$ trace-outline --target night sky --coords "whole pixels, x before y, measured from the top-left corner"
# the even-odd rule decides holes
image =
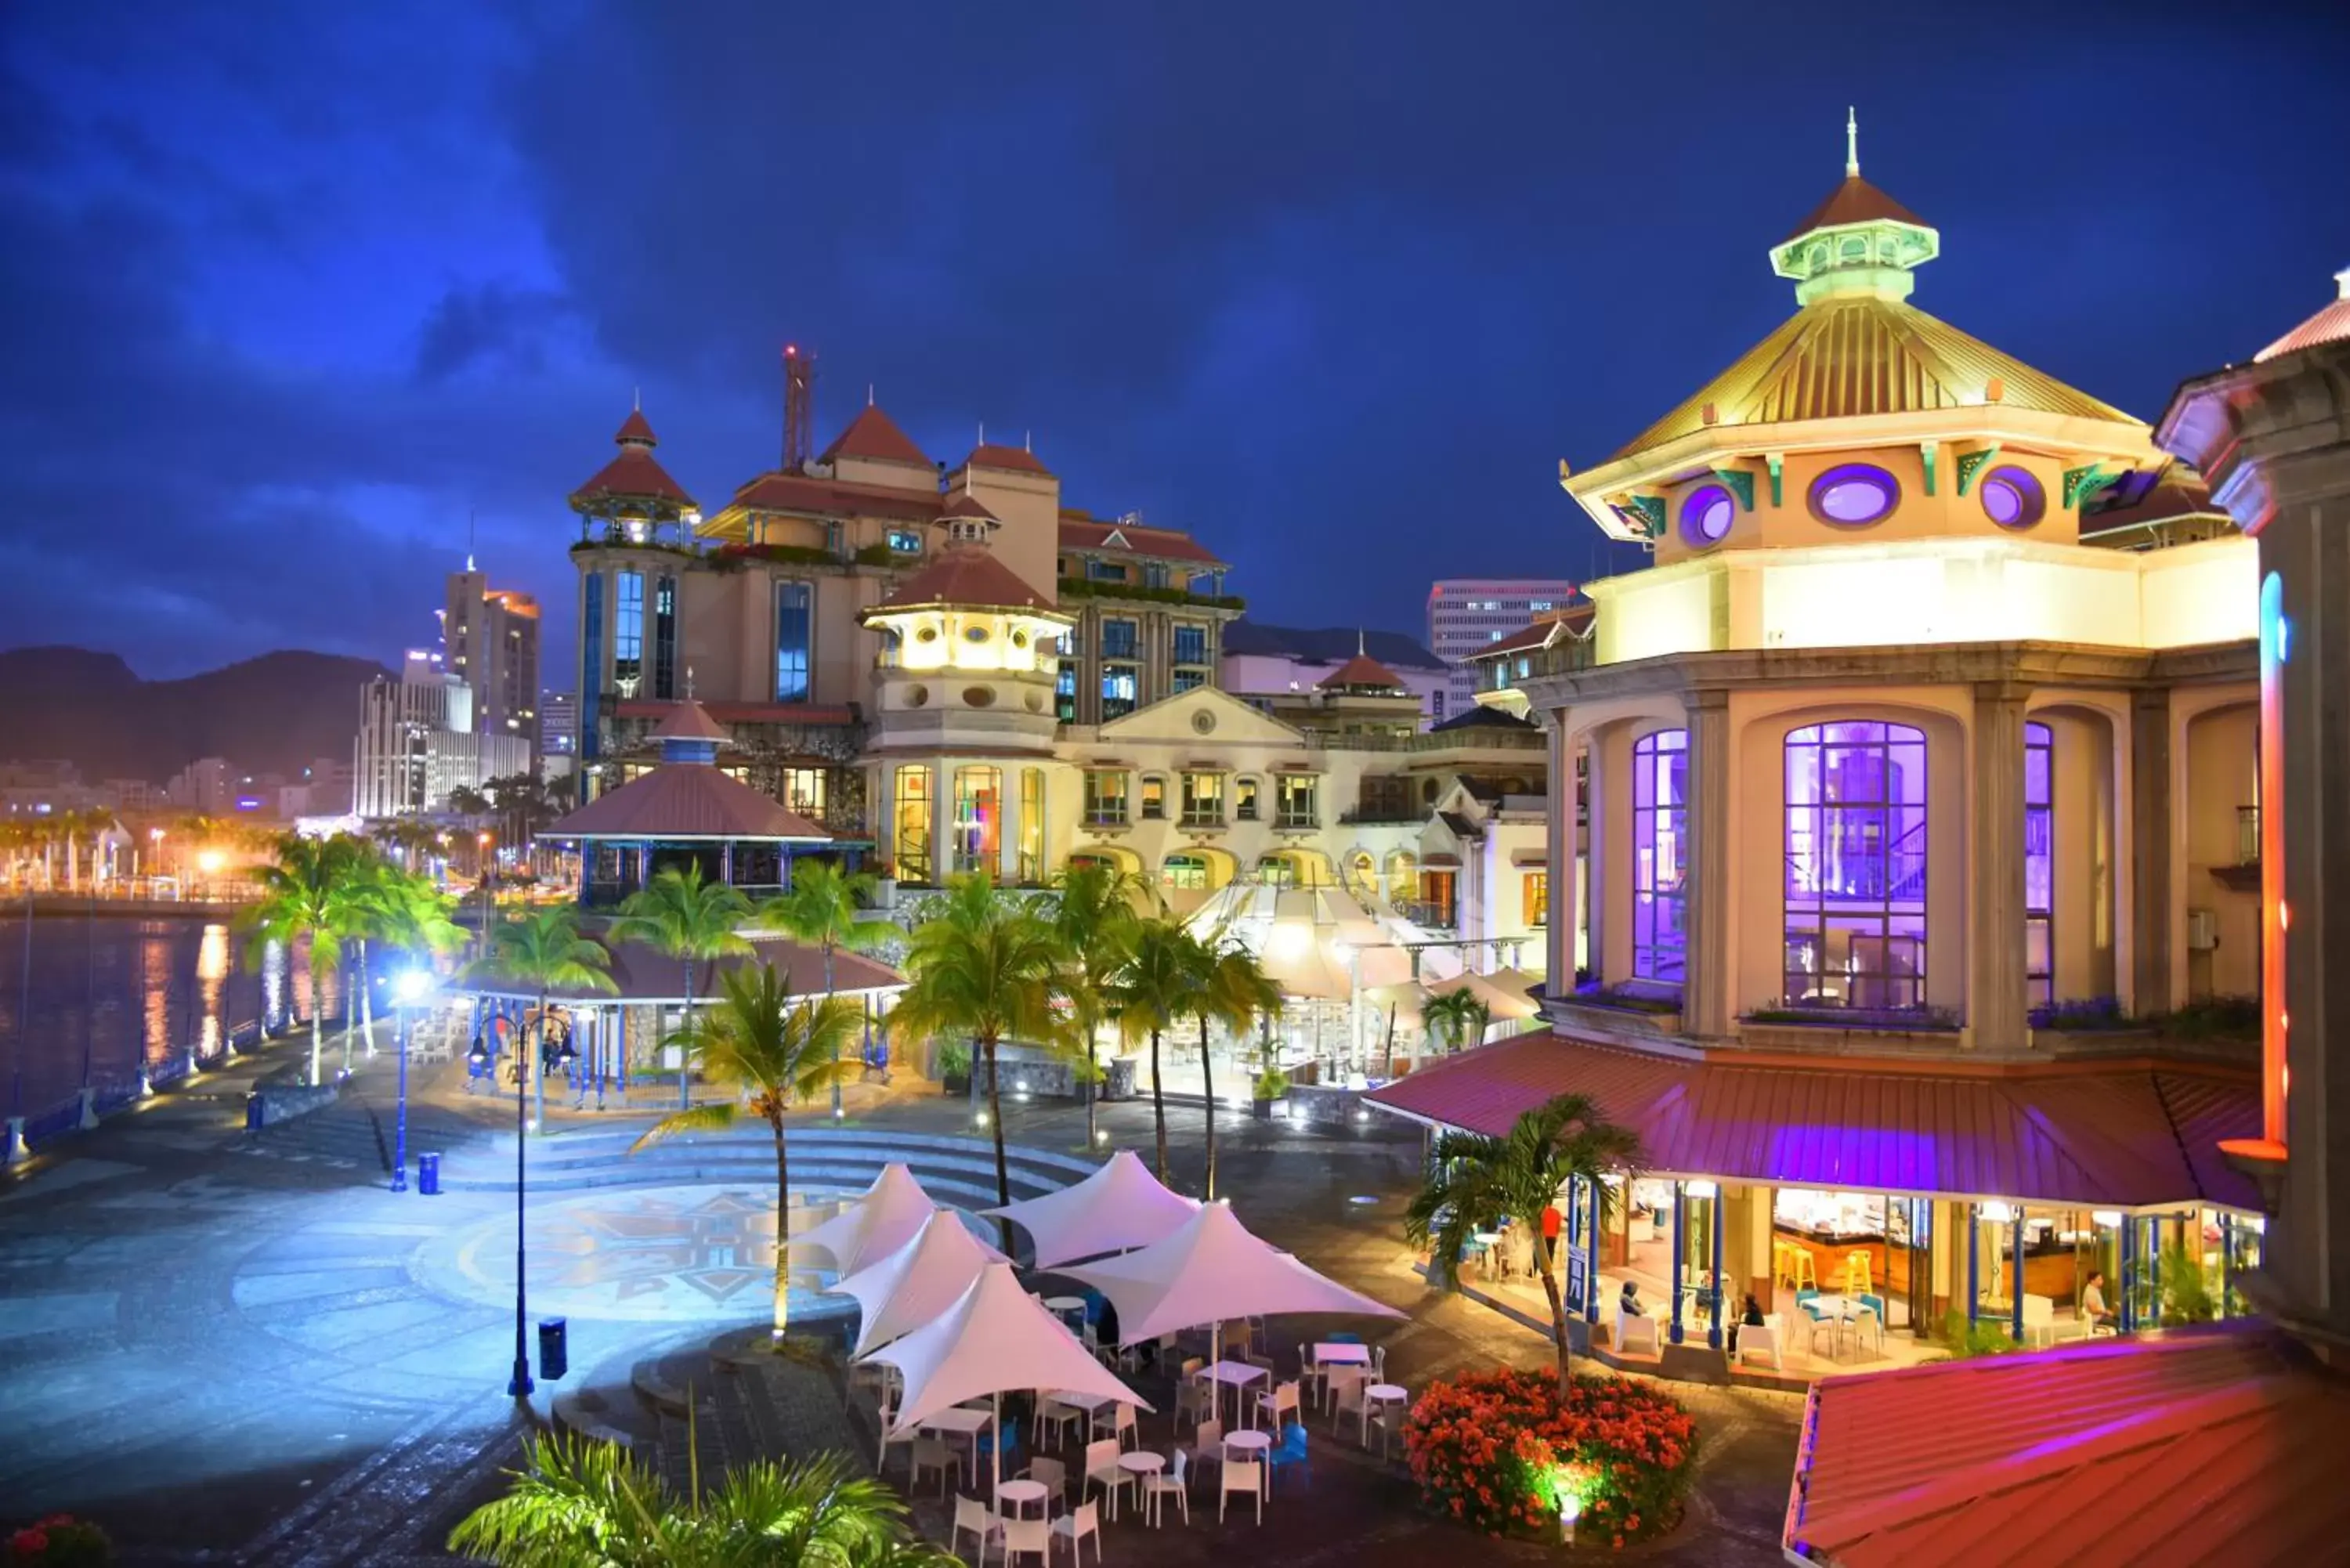
[[[1841,178],[1846,104],[1858,104],[1864,172],[1943,234],[1915,303],[2081,388],[2151,419],[2181,378],[2248,355],[2320,306],[2350,257],[2348,6],[2294,5],[478,5],[10,0],[0,11],[0,410],[14,482],[0,535],[0,645],[58,640],[120,650],[147,676],[180,674],[281,646],[390,657],[421,640],[475,513],[485,569],[549,600],[550,685],[569,683],[571,488],[602,463],[638,386],[664,461],[710,508],[777,456],[782,342],[819,353],[818,445],[878,387],[880,401],[935,458],[1029,432],[1073,504],[1191,530],[1231,559],[1257,619],[1418,629],[1432,576],[1588,571],[1596,535],[1555,484],[1556,460],[1596,463],[1794,310],[1764,253]]]

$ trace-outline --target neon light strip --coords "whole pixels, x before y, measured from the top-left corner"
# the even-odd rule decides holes
[[[2286,940],[2282,668],[2289,655],[2290,624],[2282,610],[2282,578],[2272,571],[2262,581],[2260,597],[2260,732],[2258,753],[2262,871],[2262,1096],[2264,1137],[2281,1149],[2286,1141],[2287,1049]]]

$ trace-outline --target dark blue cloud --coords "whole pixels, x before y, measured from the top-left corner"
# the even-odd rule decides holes
[[[598,465],[637,386],[675,472],[708,501],[774,461],[780,343],[813,345],[827,433],[876,385],[881,401],[937,455],[956,456],[976,431],[1031,432],[1073,503],[1191,529],[1227,556],[1264,618],[1416,628],[1429,577],[1485,572],[1584,573],[1605,561],[1554,482],[1557,459],[1595,462],[1784,317],[1793,301],[1763,254],[1841,173],[1843,108],[1859,103],[1867,172],[1943,231],[1917,303],[2095,393],[2150,417],[2180,377],[2245,354],[2316,305],[2350,244],[2334,174],[2345,128],[2330,67],[2349,41],[2334,9],[1984,5],[1918,8],[1434,6],[1395,0],[1328,7],[627,5],[17,5],[0,45],[0,422],[18,483],[0,538],[0,612],[12,639],[107,644],[161,674],[293,642],[381,656],[428,634],[439,578],[478,515],[484,564],[548,599],[550,638],[568,646],[567,490]]]

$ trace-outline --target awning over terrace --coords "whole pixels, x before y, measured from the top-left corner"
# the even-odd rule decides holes
[[[1530,1033],[1440,1062],[1367,1096],[1368,1104],[1422,1121],[1499,1137],[1523,1113],[1563,1093],[1590,1095],[1607,1117],[1638,1133],[1647,1168],[1660,1174],[1817,1189],[2116,1208],[2207,1203],[2252,1211],[2260,1206],[2252,1183],[2220,1160],[2219,1138],[2258,1136],[2260,1090],[2251,1076],[2173,1064],[2101,1064],[1963,1072],[1946,1064],[1842,1059],[1814,1064],[1781,1058],[1733,1063],[1669,1057]]]

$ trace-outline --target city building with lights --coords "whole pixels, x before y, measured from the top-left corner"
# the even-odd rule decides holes
[[[1550,748],[1549,886],[1577,893],[1548,923],[1547,1033],[1516,1038],[1376,1090],[1373,1104],[1431,1125],[1494,1134],[1556,1093],[1583,1092],[1642,1137],[1648,1169],[1600,1223],[1592,1192],[1562,1193],[1579,1334],[1607,1356],[1700,1376],[1725,1374],[1724,1303],[1752,1291],[1777,1313],[1764,1378],[1913,1358],[1954,1313],[2038,1340],[2091,1330],[2090,1273],[2125,1330],[2164,1313],[2163,1271],[2190,1270],[2230,1311],[2261,1245],[2258,1191],[2214,1147],[2260,1124],[2250,1045],[2230,1038],[2263,990],[2260,883],[2276,851],[2262,836],[2259,549],[2139,421],[1985,344],[1909,303],[1939,233],[1859,175],[1856,152],[1837,189],[1768,254],[1797,296],[1792,318],[1604,462],[1560,476],[1588,524],[1653,554],[1646,568],[1583,585],[1590,609],[1506,632],[1481,655],[1480,705],[1539,722]],[[1647,1279],[1660,1319],[1618,1321],[1614,1279]]]
[[[1577,584],[1563,579],[1492,578],[1452,578],[1432,583],[1427,600],[1427,645],[1446,668],[1445,690],[1449,712],[1434,715],[1440,719],[1464,711],[1474,699],[1474,670],[1469,659],[1536,618],[1566,608],[1577,597]]]
[[[442,620],[442,648],[444,670],[472,690],[472,725],[479,733],[523,738],[534,767],[540,752],[541,729],[539,720],[540,616],[535,597],[511,590],[493,588],[469,556],[463,571],[449,574]]]

